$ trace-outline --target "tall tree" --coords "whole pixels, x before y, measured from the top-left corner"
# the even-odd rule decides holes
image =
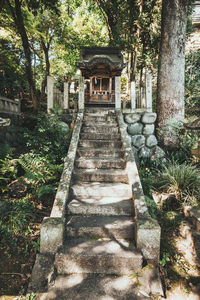
[[[187,18],[188,0],[162,0],[162,14],[161,37],[160,53],[159,58],[158,81],[157,106],[158,119],[157,122],[159,136],[161,137],[165,145],[176,145],[176,139],[173,132],[173,126],[169,126],[175,121],[180,121],[184,120],[184,81],[185,59],[185,42]],[[166,134],[161,135],[162,130],[165,130],[168,123]]]

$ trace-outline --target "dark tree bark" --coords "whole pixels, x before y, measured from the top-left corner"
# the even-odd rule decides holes
[[[158,135],[163,141],[165,145],[175,145],[177,141],[175,133],[170,125],[166,125],[172,123],[175,121],[180,121],[184,120],[184,81],[185,59],[185,40],[186,32],[187,14],[188,0],[162,0],[162,17],[161,40],[159,60],[158,79],[157,108],[158,120],[157,118]],[[162,134],[162,130],[166,130],[166,126],[168,131]]]
[[[9,0],[7,0],[18,32],[21,38],[25,57],[25,63],[27,80],[29,84],[30,91],[33,104],[34,111],[38,111],[39,106],[39,102],[37,98],[36,88],[33,76],[31,58],[31,52],[27,34],[26,31],[22,14],[21,5],[21,1],[19,0],[15,0],[15,7],[12,6]]]
[[[41,38],[41,42],[42,48],[44,52],[45,58],[45,76],[43,81],[42,82],[41,93],[43,97],[45,93],[45,89],[47,85],[47,77],[50,73],[50,66],[49,55],[49,51],[51,39],[50,40],[49,42],[45,44],[45,43],[42,37]]]

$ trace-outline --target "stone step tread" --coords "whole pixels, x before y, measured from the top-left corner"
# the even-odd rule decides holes
[[[132,277],[128,275],[124,276],[111,275],[103,274],[78,274],[58,275],[55,280],[54,284],[50,286],[49,290],[45,293],[40,294],[37,298],[39,300],[83,300],[147,300],[152,299],[149,294],[163,295],[160,281],[157,274],[152,273],[148,277],[143,275],[144,279],[141,276],[139,279],[140,285],[136,285]],[[147,296],[143,296],[144,292],[146,292]],[[143,294],[139,291],[144,291]],[[151,282],[153,277],[153,283]]]
[[[65,230],[66,238],[78,238],[83,237],[95,239],[100,238],[129,239],[133,239],[134,233],[134,229],[135,223],[133,217],[123,216],[66,216],[66,225]]]
[[[79,142],[80,147],[83,147],[99,149],[106,148],[117,148],[121,149],[122,145],[122,143],[121,141],[109,140],[96,140],[80,139]]]
[[[76,168],[73,172],[74,179],[85,182],[113,182],[128,183],[128,176],[126,172],[127,171],[116,169],[87,169]]]
[[[135,222],[133,217],[125,216],[67,216],[66,219],[66,227],[79,228],[83,227],[94,228],[98,228],[98,227],[110,229],[113,228],[121,230],[125,230],[126,228],[131,227],[133,228],[133,226]]]
[[[70,192],[77,198],[75,199],[81,199],[81,200],[90,198],[94,201],[98,200],[103,202],[108,198],[110,201],[110,198],[119,201],[126,199],[132,198],[132,190],[129,184],[117,183],[108,183],[94,182],[88,183],[78,182],[73,184],[70,188]]]
[[[57,268],[58,274],[80,273],[82,274],[87,273],[91,273],[118,274],[128,274],[133,273],[142,267],[143,258],[141,252],[135,248],[134,241],[122,239],[115,240],[107,239],[98,239],[94,238],[88,239],[84,238],[78,238],[76,239],[66,239],[63,248],[60,253],[57,253],[55,257],[55,267]]]
[[[115,216],[123,215],[126,216],[134,216],[134,207],[133,200],[131,199],[125,199],[122,197],[99,197],[76,199],[72,196],[70,196],[70,201],[67,206],[67,214],[74,215],[88,215]]]
[[[111,134],[115,134],[119,133],[119,131],[118,127],[108,126],[98,126],[98,124],[95,128],[95,126],[84,126],[82,127],[82,131],[80,132],[87,133],[100,133],[105,134],[103,133]]]
[[[92,162],[96,163],[100,162],[99,163],[125,163],[125,160],[122,158],[112,158],[114,157],[108,158],[101,158],[97,157],[89,158],[79,157],[81,158],[76,159],[76,162],[81,162],[92,163]]]
[[[117,160],[119,161],[112,159],[111,161],[111,159],[93,158],[89,159],[81,157],[75,161],[75,165],[77,168],[86,169],[84,168],[91,169],[106,169],[110,168],[119,169],[124,169],[125,167],[125,161],[122,159]]]
[[[120,140],[120,133],[105,133],[107,132],[103,133],[89,132],[80,132],[82,133],[80,135],[81,139],[98,140],[116,140],[116,139]]]
[[[117,148],[109,147],[103,147],[99,148],[89,147],[78,147],[77,151],[83,151],[85,152],[90,151],[99,152],[97,151],[101,152],[110,153],[117,152],[124,153],[124,152],[121,148],[115,147]]]

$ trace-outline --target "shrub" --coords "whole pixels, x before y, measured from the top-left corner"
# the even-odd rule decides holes
[[[157,190],[165,192],[174,194],[177,200],[181,206],[187,204],[196,205],[200,198],[200,175],[199,170],[192,165],[184,163],[180,164],[176,162],[172,162],[165,166],[164,166],[162,170],[158,172],[157,180],[154,186]]]

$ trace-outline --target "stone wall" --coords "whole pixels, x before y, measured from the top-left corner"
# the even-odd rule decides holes
[[[131,139],[131,144],[135,154],[140,158],[148,158],[152,157],[156,159],[160,159],[164,158],[165,154],[163,150],[156,144],[158,144],[157,139],[155,135],[155,122],[157,117],[156,113],[152,112],[135,112],[137,113],[132,113],[124,114],[124,120],[127,125],[127,131]]]

